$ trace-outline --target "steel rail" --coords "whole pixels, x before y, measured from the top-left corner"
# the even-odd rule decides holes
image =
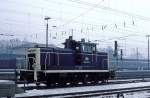
[[[88,97],[100,96],[105,95],[112,95],[116,94],[118,97],[121,93],[122,94],[133,92],[137,92],[150,90],[150,86],[145,86],[141,87],[137,87],[125,88],[117,89],[103,90],[88,91],[77,92],[69,93],[55,94],[40,95],[32,96],[31,94],[30,96],[16,97],[14,98],[39,98],[43,97],[41,98],[46,97],[51,97],[55,98],[55,97],[59,98],[57,97],[62,98],[74,98],[81,97],[79,98]]]

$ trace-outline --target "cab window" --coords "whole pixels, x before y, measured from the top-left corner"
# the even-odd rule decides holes
[[[96,50],[95,46],[88,44],[82,44],[82,51],[85,52],[90,52],[91,53],[96,51]]]

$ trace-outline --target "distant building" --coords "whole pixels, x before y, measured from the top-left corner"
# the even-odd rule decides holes
[[[118,63],[116,59],[111,59],[110,58],[109,63],[110,68],[112,68],[116,70],[148,70],[148,65],[147,60],[143,59],[138,59],[140,60],[134,59],[126,59],[120,60],[119,58]]]

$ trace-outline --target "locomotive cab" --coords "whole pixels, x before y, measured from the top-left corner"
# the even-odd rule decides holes
[[[94,43],[84,42],[86,41],[82,40],[77,43],[79,43],[81,48],[80,47],[80,52],[75,55],[77,55],[77,59],[76,57],[78,63],[77,64],[78,66],[82,66],[83,69],[86,69],[90,67],[90,68],[94,68],[96,64],[96,44]]]
[[[108,64],[108,54],[104,52],[98,52],[96,49],[96,45],[95,43],[85,42],[85,40],[83,39],[80,41],[76,41],[71,38],[73,37],[68,37],[70,38],[65,40],[67,41],[63,44],[65,44],[65,48],[71,49],[75,51],[74,56],[75,54],[74,62],[75,60],[75,67],[78,69],[92,69],[90,70],[95,69],[107,69],[108,67],[107,68]]]
[[[85,42],[85,41],[83,38],[81,41],[77,41],[73,40],[71,36],[70,35],[69,39],[66,39],[66,42],[63,44],[65,44],[65,48],[71,49],[75,51],[74,56],[75,54],[75,64],[77,68],[82,69],[89,67],[95,67],[96,63],[96,44],[94,43]]]
[[[72,39],[72,36],[69,36],[69,39],[66,39],[65,43],[62,43],[66,46],[64,47],[70,49],[77,51],[75,52],[83,53],[81,52],[90,53],[96,53],[96,44],[94,43],[85,42],[85,39],[81,39],[81,41],[76,41]]]

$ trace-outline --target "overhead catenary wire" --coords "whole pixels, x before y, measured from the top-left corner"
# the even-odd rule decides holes
[[[41,7],[41,9],[42,9],[42,8]]]
[[[85,1],[79,0],[67,0],[73,2],[80,4],[87,5],[87,6],[91,6],[95,7],[100,8],[107,11],[118,13],[125,15],[130,16],[143,20],[150,21],[150,17],[147,17],[135,14],[123,11],[117,9],[109,8],[111,7],[106,7],[101,5],[97,6],[94,5],[96,4],[92,4]]]
[[[134,31],[127,31],[129,32],[133,32],[136,33]]]
[[[63,26],[69,23],[82,16],[93,10],[96,6],[97,6],[102,2],[99,3],[94,6],[93,6],[87,10],[83,12],[77,16],[66,22],[65,24],[61,25],[62,26]]]

